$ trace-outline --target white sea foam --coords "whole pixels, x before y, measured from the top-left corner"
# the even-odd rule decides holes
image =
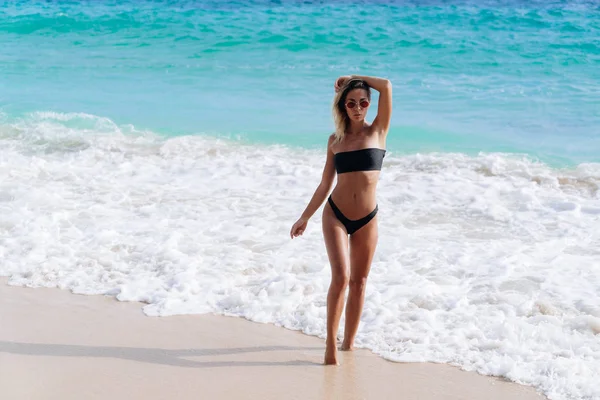
[[[320,178],[324,152],[241,144],[200,136],[165,138],[117,125],[109,120],[83,114],[38,113],[0,128],[0,275],[10,276],[11,285],[55,286],[86,294],[111,294],[124,301],[144,301],[148,316],[214,312],[272,323],[321,337],[325,334],[326,296],[330,274],[320,228],[320,211],[315,215],[303,237],[290,241],[289,228],[304,208]],[[457,154],[395,156],[391,151],[385,160],[379,187],[380,240],[367,287],[366,301],[357,343],[391,360],[444,362],[535,386],[552,399],[600,399],[599,373],[600,369],[600,165],[581,165],[572,170],[557,170],[521,158],[495,154],[473,157]]]

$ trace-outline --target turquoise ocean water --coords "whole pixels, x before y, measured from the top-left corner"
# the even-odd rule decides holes
[[[394,85],[394,111],[389,147],[396,152],[519,152],[558,166],[600,161],[600,8],[596,2],[444,1],[251,1],[0,1],[0,109],[5,119],[20,118],[36,111],[79,112],[105,117],[119,124],[130,124],[167,135],[212,134],[244,138],[250,141],[320,147],[332,128],[330,113],[333,80],[341,74],[371,74],[390,78]]]

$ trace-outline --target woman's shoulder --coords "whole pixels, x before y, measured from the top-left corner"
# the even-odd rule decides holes
[[[336,141],[336,135],[334,131],[328,138],[327,148],[329,151],[330,152],[335,152],[334,149],[335,145],[337,144]]]

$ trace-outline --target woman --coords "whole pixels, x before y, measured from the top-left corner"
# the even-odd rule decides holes
[[[333,106],[333,113],[336,131],[329,137],[326,160],[321,181],[304,212],[292,228],[290,234],[292,238],[303,234],[310,218],[322,204],[330,191],[337,171],[337,182],[323,210],[322,226],[325,243],[332,272],[332,277],[327,298],[327,337],[324,364],[338,364],[336,339],[343,306],[345,290],[349,285],[349,293],[346,305],[344,337],[341,350],[352,350],[363,307],[366,281],[378,239],[376,188],[385,152],[386,136],[389,128],[392,106],[392,90],[390,80],[365,76],[344,76],[337,79],[334,86],[336,93]],[[371,98],[370,87],[380,93],[377,115],[372,124],[365,121]]]

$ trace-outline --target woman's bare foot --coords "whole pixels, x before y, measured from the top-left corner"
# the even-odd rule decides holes
[[[353,344],[346,343],[345,340],[342,344],[341,349],[343,351],[353,351],[354,349]]]
[[[337,349],[335,345],[331,346],[327,345],[326,348],[324,359],[324,364],[327,365],[339,365],[339,364],[337,360]]]

